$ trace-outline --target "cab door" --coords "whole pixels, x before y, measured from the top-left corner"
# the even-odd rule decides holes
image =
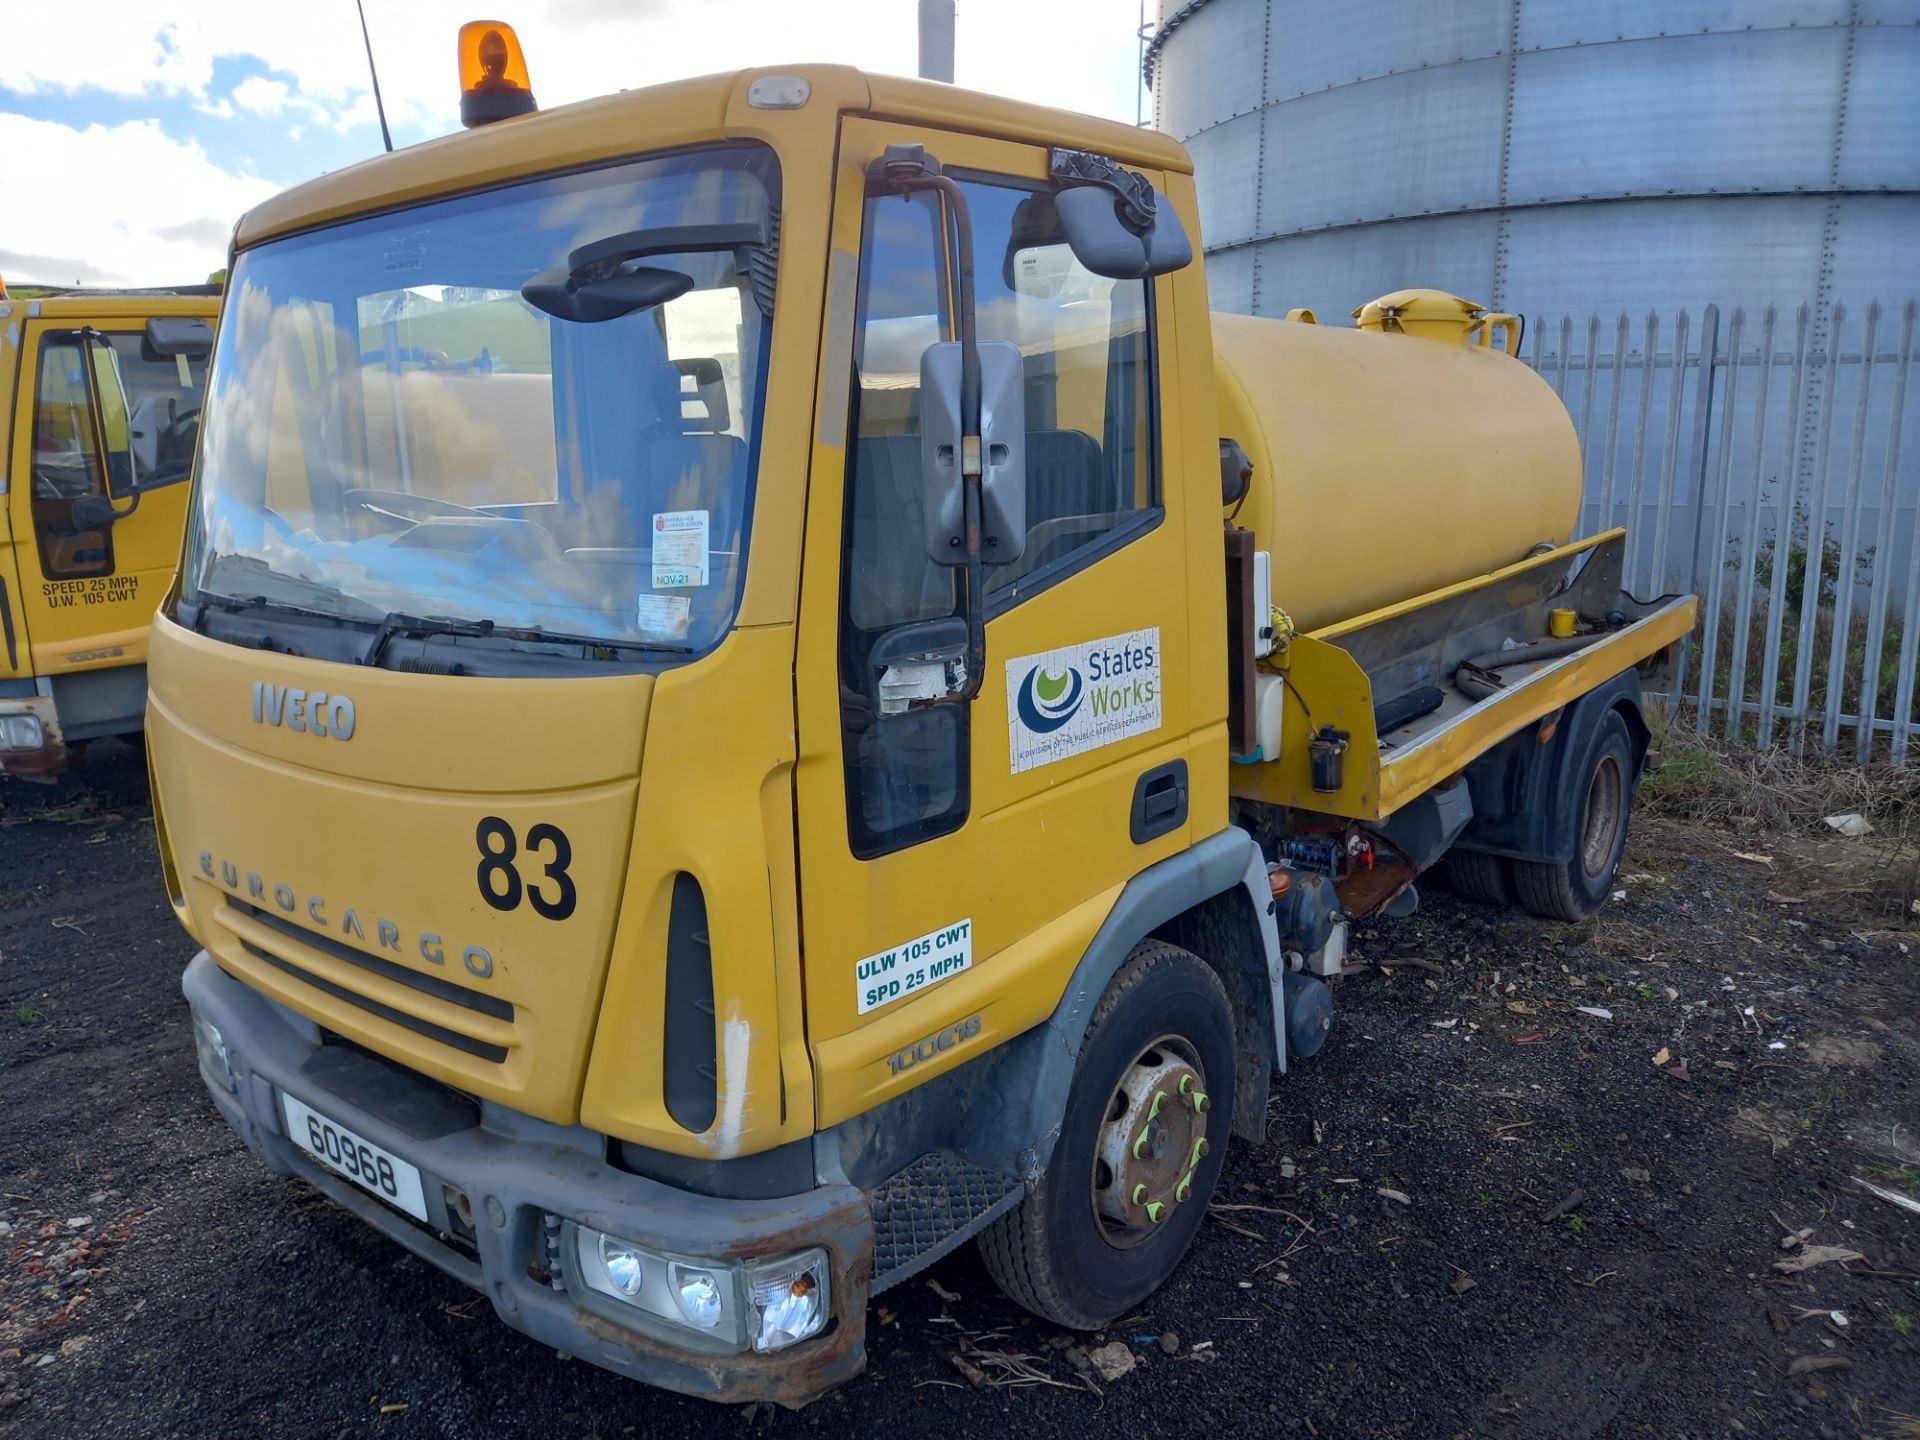
[[[32,393],[16,383],[22,342],[21,321],[11,318],[11,307],[0,301],[0,318],[8,322],[0,332],[0,395],[11,408],[0,411],[0,668],[0,680],[31,675],[31,657],[21,611],[20,565],[15,554],[16,538],[10,503],[12,492],[25,481],[11,469],[11,438],[32,412]]]
[[[1159,376],[1174,367],[1169,282],[1096,278],[1074,259],[1057,225],[1042,147],[876,120],[848,119],[842,130],[816,443],[809,493],[797,679],[799,858],[809,1035],[815,1050],[819,1123],[829,1125],[1029,1027],[1051,1012],[1083,951],[1129,877],[1192,841],[1187,801],[1194,750],[1185,527],[1165,461],[1185,444],[1180,416],[1159,404]],[[940,201],[923,192],[907,199],[867,174],[887,144],[918,142],[965,191],[973,230],[978,337],[1018,346],[1022,373],[1027,531],[1020,556],[988,568],[986,673],[974,702],[897,712],[880,692],[886,638],[901,627],[961,613],[963,572],[929,560],[920,501],[920,355],[931,342],[954,338],[955,259]]]
[[[8,506],[20,569],[20,620],[33,639],[33,669],[43,674],[145,661],[146,628],[177,563],[188,486],[180,483],[143,491],[133,512],[107,525],[87,525],[75,516],[75,501],[108,495],[124,510],[132,477],[190,458],[205,379],[205,357],[156,357],[146,352],[143,318],[128,316],[76,322],[31,321],[25,329],[10,468],[14,480]],[[88,343],[87,329],[106,343]],[[98,395],[101,412],[96,422],[92,408]]]

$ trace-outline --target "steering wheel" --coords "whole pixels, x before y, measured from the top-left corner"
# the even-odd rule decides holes
[[[377,488],[357,488],[346,491],[343,498],[369,512],[405,524],[414,524],[432,518],[493,518],[485,511],[435,497]]]

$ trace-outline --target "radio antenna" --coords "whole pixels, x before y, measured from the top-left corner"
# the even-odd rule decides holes
[[[363,0],[355,0],[362,30],[372,84],[372,89],[386,151],[391,152],[394,148],[384,109],[364,8]]]

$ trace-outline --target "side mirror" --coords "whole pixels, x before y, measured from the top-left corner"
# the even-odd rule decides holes
[[[968,632],[966,619],[956,615],[902,625],[882,634],[870,654],[870,665],[881,674],[876,687],[879,713],[883,716],[901,715],[917,705],[944,700],[964,683]]]
[[[1060,189],[1055,198],[1061,227],[1076,258],[1092,273],[1114,279],[1142,279],[1179,270],[1192,261],[1192,246],[1178,215],[1165,205],[1142,173],[1126,170],[1110,158],[1084,151],[1056,150],[1051,153],[1050,173]]]
[[[1023,553],[1026,531],[1024,376],[1019,347],[1003,340],[977,342],[980,373],[981,515],[980,558],[985,565],[1009,564]],[[967,561],[961,446],[962,343],[943,340],[924,350],[921,365],[923,522],[928,558],[937,565],[963,566]]]

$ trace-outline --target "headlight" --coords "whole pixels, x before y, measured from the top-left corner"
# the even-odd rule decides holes
[[[603,1270],[616,1292],[629,1297],[638,1294],[645,1280],[644,1264],[638,1249],[603,1233],[599,1241],[599,1256]]]
[[[229,1052],[219,1029],[195,1011],[192,1016],[195,1045],[201,1071],[213,1083],[231,1092],[237,1090],[237,1082],[232,1070]]]
[[[754,1349],[771,1352],[807,1339],[823,1330],[830,1312],[829,1268],[825,1252],[815,1248],[786,1259],[757,1267],[752,1274],[752,1303],[756,1318]]]
[[[710,1330],[719,1324],[724,1308],[721,1281],[711,1270],[675,1263],[670,1266],[669,1284],[681,1314],[689,1324]]]
[[[745,1266],[661,1252],[568,1220],[563,1223],[560,1251],[563,1283],[579,1303],[618,1323],[693,1350],[714,1353],[779,1350],[816,1336],[826,1328],[831,1312],[828,1255],[818,1248]]]
[[[744,1324],[745,1306],[738,1269],[666,1254],[592,1228],[569,1222],[563,1225],[561,1252],[563,1278],[570,1292],[585,1306],[616,1322],[696,1349],[733,1353],[745,1348],[748,1338]]]
[[[0,748],[9,751],[23,751],[40,749],[45,743],[45,733],[40,718],[31,715],[0,716]]]

